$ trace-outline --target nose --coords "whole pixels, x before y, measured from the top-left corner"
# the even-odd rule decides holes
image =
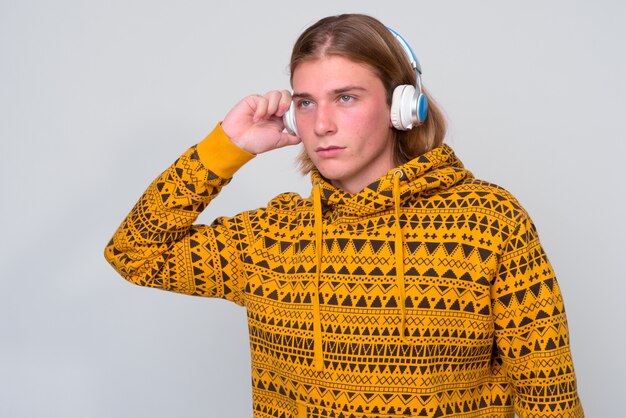
[[[336,124],[334,111],[330,105],[324,104],[318,104],[315,115],[315,121],[314,126],[315,134],[319,136],[324,136],[329,135],[335,133],[337,128]]]

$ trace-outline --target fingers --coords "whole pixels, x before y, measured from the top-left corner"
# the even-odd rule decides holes
[[[292,99],[291,94],[288,90],[281,90],[280,93],[281,93],[277,111],[276,114],[277,116],[282,117],[287,111],[290,108]]]
[[[228,112],[221,124],[222,129],[235,145],[253,154],[257,154],[278,148],[299,143],[301,138],[284,132],[282,117],[291,105],[291,95],[288,90],[271,91],[262,96],[258,95],[247,96]]]
[[[281,117],[289,108],[291,101],[291,94],[286,90],[279,91],[271,91],[262,96],[252,96],[256,106],[253,117],[253,121],[257,122],[264,119],[268,119],[274,116]]]

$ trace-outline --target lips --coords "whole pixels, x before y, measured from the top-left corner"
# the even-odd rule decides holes
[[[338,156],[345,148],[346,147],[334,146],[330,145],[332,146],[320,147],[316,148],[316,152],[320,157],[325,158],[330,158]]]

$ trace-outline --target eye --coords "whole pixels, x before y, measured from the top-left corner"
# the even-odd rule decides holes
[[[350,101],[354,100],[354,97],[349,95],[343,95],[339,97],[339,100],[344,103],[350,102]]]
[[[313,102],[310,100],[303,99],[299,101],[298,102],[297,104],[299,108],[306,108],[312,106]]]

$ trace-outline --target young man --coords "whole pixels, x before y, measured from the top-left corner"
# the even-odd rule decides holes
[[[552,270],[529,217],[512,195],[495,185],[475,179],[443,142],[445,123],[433,100],[426,114],[418,64],[410,65],[404,43],[377,20],[364,15],[343,15],[323,19],[304,31],[294,46],[291,63],[293,95],[284,90],[249,96],[236,105],[206,139],[186,152],[148,188],[105,249],[107,260],[127,279],[136,284],[196,295],[225,298],[247,308],[252,358],[253,406],[255,417],[513,417],[582,417],[583,413],[577,393],[562,298]],[[311,172],[314,193],[307,199],[291,193],[275,197],[267,207],[216,220],[211,226],[192,224],[198,215],[244,163],[258,154],[302,141],[302,172]],[[285,120],[298,135],[286,132],[283,118],[293,102],[293,112]]]

